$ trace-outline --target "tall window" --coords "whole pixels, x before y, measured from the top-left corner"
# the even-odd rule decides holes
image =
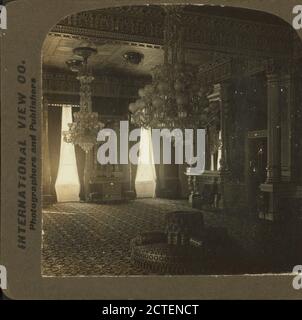
[[[77,166],[76,160],[75,149],[73,144],[64,142],[63,138],[63,134],[61,132],[61,139],[60,156],[58,173],[55,185],[55,188],[58,202],[79,201],[80,185]],[[62,132],[68,130],[68,124],[72,122],[72,107],[68,106],[64,106],[62,109]]]
[[[151,129],[147,129],[141,128],[141,136],[139,152],[139,157],[136,178],[135,185],[137,197],[142,198],[151,197],[155,197],[156,181],[156,172],[154,162],[153,146],[152,143]]]

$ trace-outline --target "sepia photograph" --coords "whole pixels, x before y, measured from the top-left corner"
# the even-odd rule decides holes
[[[301,41],[291,25],[274,15],[259,11],[232,7],[199,5],[142,5],[117,7],[73,13],[60,21],[47,33],[42,50],[42,236],[41,271],[43,277],[169,275],[223,275],[288,273],[302,261],[301,243],[302,201],[302,150]]]
[[[302,6],[295,0],[208,0],[183,3],[175,1],[115,0],[7,0],[0,3],[1,210],[0,221],[0,300],[83,300],[67,307],[68,314],[94,319],[118,316],[133,318],[145,315],[182,315],[194,319],[204,313],[204,300],[262,300],[301,299],[302,274]],[[47,305],[48,314],[57,316],[57,308]],[[36,307],[28,304],[31,313]]]

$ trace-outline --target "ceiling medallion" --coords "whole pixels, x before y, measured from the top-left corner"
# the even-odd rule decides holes
[[[69,69],[73,72],[78,72],[82,69],[84,61],[84,59],[82,57],[78,56],[73,56],[72,58],[66,61],[66,64]]]
[[[208,100],[206,97],[207,89],[199,85],[198,72],[198,67],[185,62],[184,36],[185,32],[182,20],[182,7],[172,7],[165,7],[166,14],[164,28],[164,63],[155,67],[152,71],[152,83],[141,89],[138,92],[140,98],[135,102],[130,104],[129,109],[132,114],[132,119],[135,124],[141,127],[150,128],[177,128],[186,129],[202,128],[207,118],[204,112],[208,105]]]
[[[141,53],[133,51],[129,51],[125,53],[124,52],[123,57],[128,63],[136,65],[140,64],[140,63],[144,57],[145,56]]]

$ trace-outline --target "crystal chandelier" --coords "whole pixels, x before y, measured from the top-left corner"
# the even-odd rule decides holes
[[[92,92],[91,84],[94,79],[88,67],[88,58],[92,55],[97,53],[97,51],[93,46],[83,45],[74,49],[75,58],[74,57],[66,62],[72,71],[78,72],[77,78],[80,82],[80,110],[81,111],[74,113],[74,119],[73,123],[68,124],[69,130],[63,132],[65,142],[78,145],[87,153],[92,150],[97,141],[97,134],[104,126],[99,120],[98,113],[92,111],[92,102],[91,98]]]
[[[164,27],[164,64],[156,66],[152,71],[152,83],[139,90],[139,98],[136,102],[129,104],[129,109],[132,114],[132,119],[135,124],[141,127],[148,128],[202,128],[207,117],[203,111],[208,105],[208,101],[206,97],[206,89],[198,85],[198,67],[185,63],[184,36],[184,29],[182,19],[182,7],[173,7],[168,6],[164,8],[166,12]]]

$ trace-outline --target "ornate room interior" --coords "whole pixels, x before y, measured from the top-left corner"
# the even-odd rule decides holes
[[[290,272],[293,265],[301,264],[302,174],[302,125],[301,66],[302,58],[301,41],[292,27],[277,17],[262,12],[228,7],[202,6],[132,6],[111,8],[78,13],[67,17],[54,26],[45,39],[42,53],[43,73],[43,139],[42,143],[43,165],[43,228],[42,271],[43,276],[170,274],[227,274],[281,272]],[[148,142],[148,128],[202,128],[206,130],[205,171],[200,175],[189,175],[187,164],[160,164],[144,169],[132,164],[99,165],[96,154],[99,144],[96,140],[97,131],[103,127],[119,130],[120,121],[128,121],[132,128],[142,128],[147,136],[142,136],[140,153],[153,151]]]

